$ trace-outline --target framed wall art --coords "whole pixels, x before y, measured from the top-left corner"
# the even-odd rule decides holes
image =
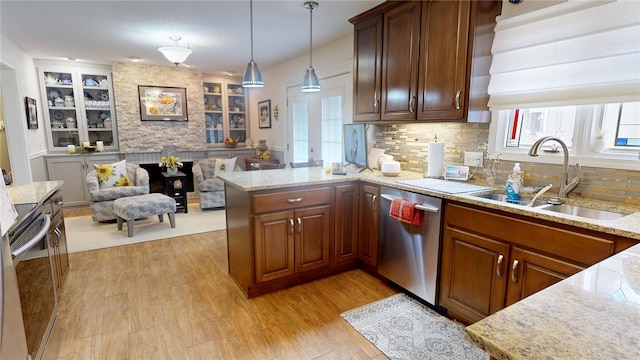
[[[269,100],[265,100],[258,103],[259,115],[259,128],[271,128],[271,101]]]
[[[188,121],[187,107],[186,88],[150,86],[145,86],[139,85],[140,115],[142,121]]]
[[[28,129],[38,129],[37,107],[37,103],[35,99],[27,97],[25,97],[25,107]]]

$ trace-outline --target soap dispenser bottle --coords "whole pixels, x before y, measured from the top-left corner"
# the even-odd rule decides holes
[[[508,177],[506,184],[505,192],[507,196],[507,201],[518,201],[520,198],[520,191],[523,184],[523,173],[520,167],[520,163],[516,163]]]

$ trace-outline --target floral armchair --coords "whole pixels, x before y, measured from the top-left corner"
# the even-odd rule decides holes
[[[145,169],[136,164],[127,163],[126,166],[127,175],[131,181],[132,186],[126,186],[106,188],[101,189],[97,173],[95,169],[89,172],[86,177],[86,182],[89,193],[91,214],[94,221],[107,221],[116,220],[116,216],[114,212],[113,205],[114,200],[119,198],[124,197],[148,194],[150,190],[149,181],[149,174]]]
[[[207,158],[199,161],[192,167],[195,187],[199,193],[200,209],[220,208],[225,206],[225,201],[224,182],[216,177],[215,176],[216,158]],[[242,168],[236,164],[233,171],[242,171]]]

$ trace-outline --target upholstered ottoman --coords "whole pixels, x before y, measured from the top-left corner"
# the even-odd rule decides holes
[[[163,222],[163,214],[167,213],[171,224],[171,228],[175,228],[175,218],[176,204],[174,199],[165,195],[157,193],[126,197],[116,199],[113,204],[114,208],[114,212],[117,217],[117,224],[118,230],[122,230],[123,221],[126,220],[128,228],[128,236],[132,237],[134,233],[134,224],[136,219],[142,218],[155,215],[158,215],[160,222]]]

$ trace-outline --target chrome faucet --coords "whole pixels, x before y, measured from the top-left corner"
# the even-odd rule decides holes
[[[558,197],[565,198],[579,185],[581,168],[579,163],[576,164],[577,175],[568,183],[568,165],[569,155],[567,146],[561,139],[554,137],[548,136],[540,139],[535,142],[530,149],[528,155],[534,157],[538,156],[538,152],[542,144],[548,141],[555,141],[560,144],[563,150],[564,157],[563,166],[563,173],[561,183],[559,188]]]

